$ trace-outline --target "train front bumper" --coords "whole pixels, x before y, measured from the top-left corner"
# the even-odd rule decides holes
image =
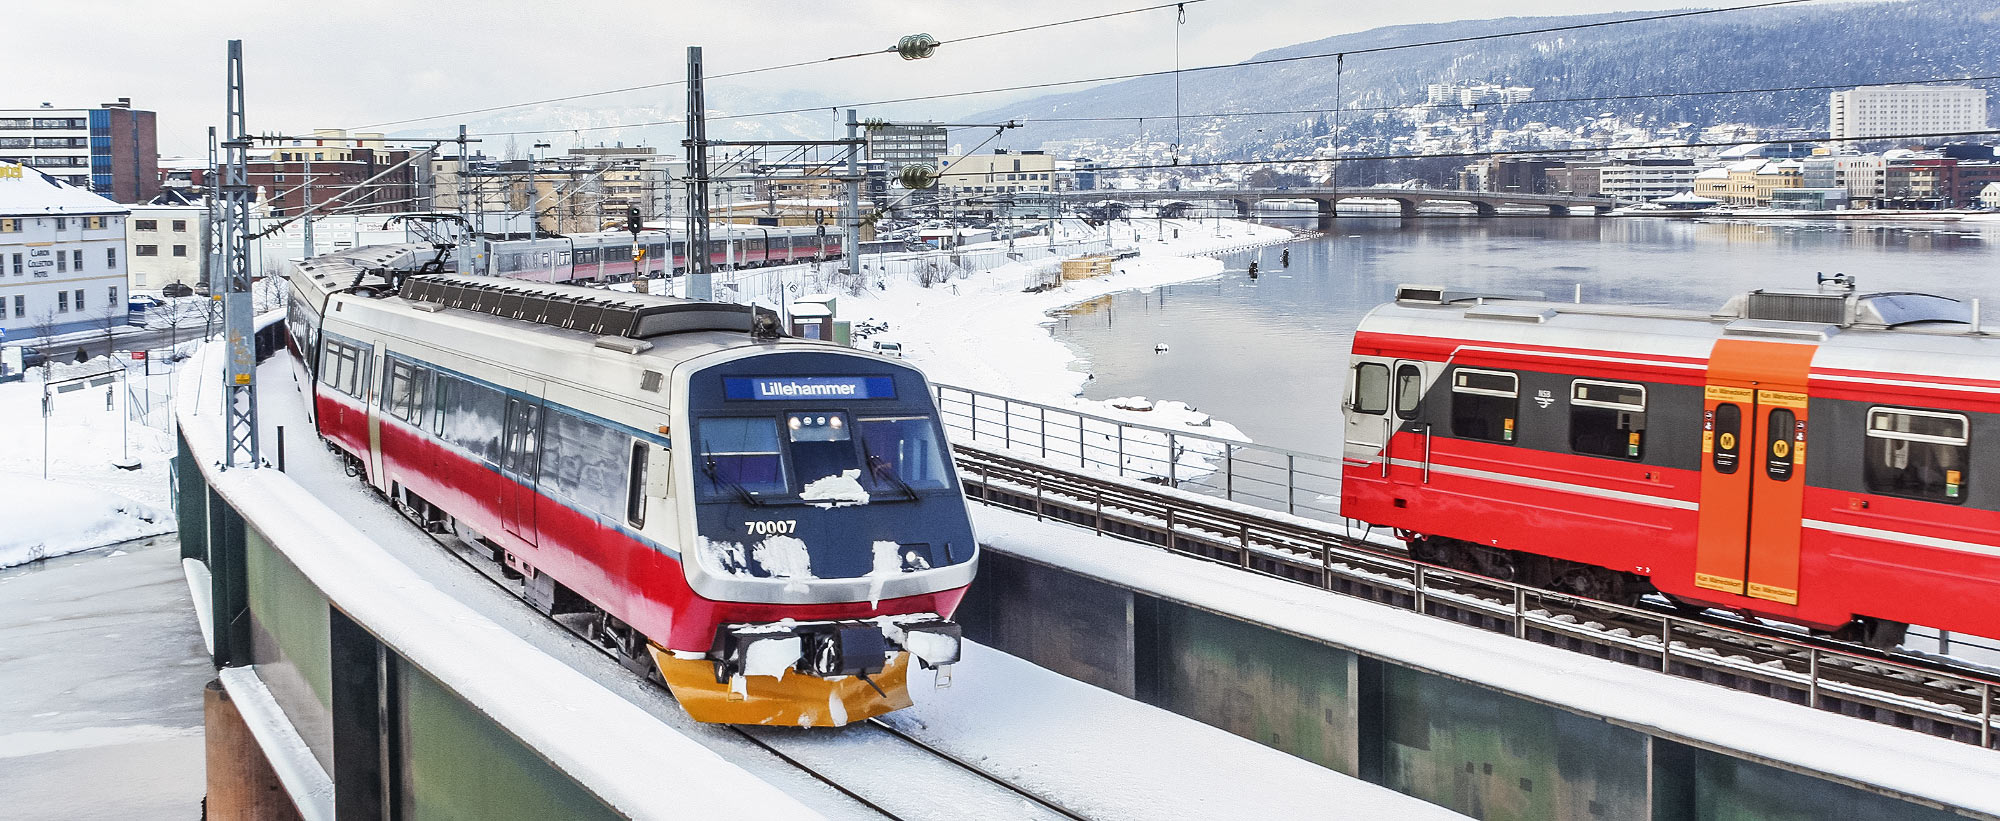
[[[841,726],[911,705],[906,676],[912,658],[922,669],[937,669],[939,687],[949,683],[951,665],[960,659],[962,640],[960,625],[933,614],[913,614],[872,619],[723,625],[707,655],[692,657],[652,646],[653,655],[666,682],[692,718],[713,723],[812,726]]]

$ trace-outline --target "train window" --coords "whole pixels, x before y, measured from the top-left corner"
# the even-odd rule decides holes
[[[810,483],[821,478],[836,476],[859,467],[856,450],[851,441],[851,427],[844,412],[798,412],[786,414],[786,425],[793,466],[803,482]]]
[[[646,502],[645,490],[646,486],[646,476],[650,447],[646,444],[635,439],[631,444],[631,450],[626,493],[626,520],[632,527],[639,528],[644,526]]]
[[[407,362],[391,358],[386,369],[383,402],[384,411],[390,416],[409,422],[419,422],[423,411],[428,407],[425,401],[426,388],[430,379],[430,371]]]
[[[1514,373],[1460,368],[1455,371],[1452,386],[1452,430],[1454,436],[1495,442],[1512,443],[1515,439],[1518,404],[1518,378]]]
[[[1636,460],[1642,458],[1646,407],[1646,389],[1643,385],[1575,379],[1572,384],[1570,423],[1570,444],[1574,453]]]
[[[789,484],[780,452],[776,419],[769,417],[713,418],[701,420],[697,432],[701,449],[696,465],[699,485],[705,496],[714,497],[735,495],[739,489],[746,494],[780,494],[788,492]]]
[[[1795,429],[1799,443],[1803,442],[1803,423],[1797,420],[1794,411],[1782,407],[1769,411],[1766,449],[1766,469],[1768,477],[1775,481],[1787,481],[1791,478],[1796,457],[1794,438]]]
[[[627,448],[630,438],[605,426],[567,412],[552,410],[546,416],[542,442],[541,467],[538,482],[543,489],[607,518],[615,517],[626,504],[625,491]]]
[[[1722,403],[1717,405],[1713,415],[1712,459],[1715,471],[1720,474],[1732,474],[1736,472],[1740,458],[1742,413],[1740,407],[1733,403]]]
[[[497,464],[500,460],[500,448],[506,399],[501,392],[478,383],[454,377],[439,377],[446,384],[441,401],[444,417],[441,423],[442,438],[488,464]]]
[[[361,348],[332,340],[326,340],[323,344],[322,367],[322,381],[333,390],[358,398],[365,383],[363,354]]]
[[[1411,420],[1416,418],[1421,400],[1423,389],[1421,368],[1413,364],[1401,364],[1396,369],[1396,413],[1401,420]]]
[[[1871,492],[1957,504],[1964,502],[1969,478],[1969,422],[1965,415],[1912,409],[1870,408],[1864,460],[1864,482]]]
[[[859,421],[859,432],[867,469],[864,473],[870,490],[890,490],[904,488],[938,489],[950,486],[943,459],[944,450],[931,417],[926,416],[864,418]]]
[[[501,461],[501,469],[532,479],[538,473],[540,425],[540,406],[529,401],[509,398],[507,402],[507,442]]]
[[[1354,410],[1359,413],[1380,415],[1387,412],[1389,400],[1389,370],[1387,366],[1379,363],[1362,363],[1355,366],[1354,399]]]

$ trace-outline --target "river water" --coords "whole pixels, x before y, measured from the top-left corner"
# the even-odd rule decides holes
[[[1580,284],[1584,301],[1707,309],[1718,307],[1730,296],[1756,288],[1812,288],[1817,272],[1855,275],[1862,291],[1911,290],[1984,301],[1988,324],[2000,325],[2000,224],[1967,225],[1761,221],[1720,222],[1633,218],[1379,218],[1344,218],[1325,236],[1292,244],[1290,266],[1280,264],[1280,246],[1225,257],[1227,272],[1218,279],[1114,295],[1078,307],[1059,319],[1053,333],[1079,351],[1094,379],[1085,386],[1087,398],[1131,396],[1182,400],[1235,425],[1258,443],[1323,454],[1339,454],[1343,378],[1354,327],[1367,311],[1391,298],[1398,283],[1509,291],[1540,291],[1552,299],[1569,300]],[[1297,217],[1276,216],[1272,223],[1311,226]],[[1253,282],[1245,269],[1257,260],[1261,276]]]

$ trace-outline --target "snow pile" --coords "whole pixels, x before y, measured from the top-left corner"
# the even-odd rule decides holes
[[[866,504],[871,500],[867,490],[861,486],[858,480],[860,469],[850,469],[813,481],[805,486],[800,496],[801,500],[817,507],[828,508]]]
[[[0,475],[0,521],[8,524],[0,530],[0,568],[172,531],[172,520],[149,506],[123,497],[117,494],[73,484],[12,475]]]

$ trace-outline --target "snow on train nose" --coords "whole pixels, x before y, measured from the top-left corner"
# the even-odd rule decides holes
[[[928,613],[863,620],[727,625],[719,632],[715,647],[705,656],[690,657],[653,646],[653,655],[671,691],[693,718],[704,722],[804,726],[840,726],[912,705],[906,682],[912,657],[922,669],[936,669],[938,686],[949,686],[951,666],[960,659],[962,640],[960,625]]]

